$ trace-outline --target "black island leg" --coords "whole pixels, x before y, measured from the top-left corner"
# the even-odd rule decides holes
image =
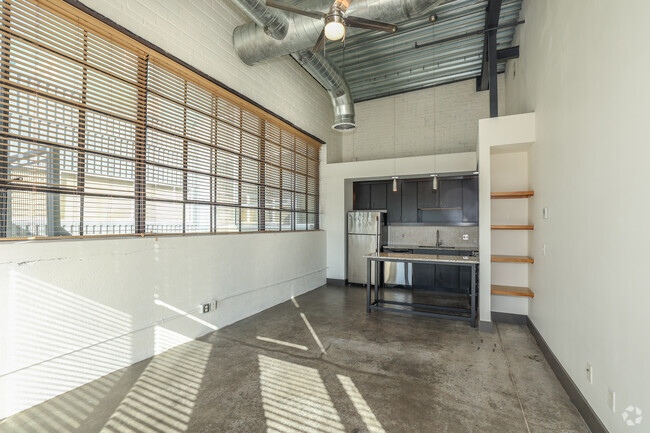
[[[367,297],[366,301],[367,313],[370,313],[371,311],[370,307],[371,303],[371,260],[367,258]]]

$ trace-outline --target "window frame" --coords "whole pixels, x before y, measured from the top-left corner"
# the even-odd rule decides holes
[[[67,0],[16,1],[0,0],[3,11],[0,38],[2,44],[0,81],[0,240],[91,238],[121,236],[198,235],[224,233],[248,233],[319,230],[319,151],[322,141],[296,127],[210,77],[102,17],[81,4]],[[40,40],[11,33],[11,10],[21,5],[52,14],[83,34],[82,59],[67,59],[81,67],[81,98],[78,103],[64,102],[77,111],[77,136],[74,146],[54,146],[76,152],[76,188],[33,185],[28,182],[18,184],[9,179],[9,148],[11,123],[9,97],[12,81],[10,56],[11,44],[16,38],[24,39],[35,46],[40,46]],[[84,231],[85,197],[112,198],[113,194],[91,194],[87,190],[89,156],[103,154],[86,146],[88,137],[87,120],[93,113],[131,123],[135,127],[133,158],[123,158],[133,163],[133,190],[131,195],[119,195],[114,197],[133,200],[133,234],[89,234]],[[105,113],[88,105],[89,54],[88,41],[92,37],[138,57],[134,80],[137,97],[136,119],[124,119],[114,113]],[[48,227],[47,235],[7,237],[9,224],[9,195],[11,191],[41,191],[49,197],[77,196],[79,201],[79,235],[51,235],[62,227]],[[166,167],[152,161],[148,137],[154,131],[182,140],[182,168],[168,168],[182,174],[182,200],[168,200],[147,196],[147,177],[153,166]],[[188,103],[188,86],[194,86],[209,95],[214,111],[210,113],[210,143],[188,136],[188,112],[203,116],[207,114]],[[183,213],[180,232],[166,233],[148,227],[147,208],[150,203],[182,203]],[[173,134],[152,124],[149,105],[154,95],[180,107],[183,113],[182,134]],[[219,201],[218,186],[224,177],[220,173],[218,154],[228,152],[238,160],[238,175],[236,181],[238,193],[237,203],[223,203]],[[239,153],[219,146],[219,124],[229,124],[219,117],[218,108],[220,101],[235,107],[239,112],[239,122],[230,122],[229,127],[239,131]],[[182,104],[150,87],[149,78],[152,64],[185,83]],[[207,231],[187,232],[186,214],[191,205],[210,206]],[[190,199],[189,174],[209,177],[209,201]],[[190,146],[208,148],[210,173],[198,172],[190,168]],[[217,208],[234,208],[238,219],[236,231],[220,231]],[[257,226],[255,230],[243,230],[242,218],[245,211],[248,217],[256,213]],[[244,135],[256,141],[256,158],[244,153]],[[250,207],[243,202],[243,187],[258,191]],[[257,168],[257,181],[242,178],[245,164]],[[276,186],[266,181],[269,169],[277,170],[280,178]],[[277,146],[280,156],[278,161],[268,160],[268,146]],[[254,119],[260,126],[257,132],[244,124],[244,116]],[[269,230],[267,216],[279,216],[276,230]],[[291,168],[283,165],[283,152],[290,152],[292,159]],[[274,200],[267,200],[267,193],[279,193],[279,202],[270,207]],[[292,176],[292,188],[285,188],[282,181]],[[298,189],[297,177],[304,178],[302,190]],[[271,129],[277,136],[277,142],[268,137]],[[117,159],[124,157],[110,153],[104,157]],[[299,170],[296,163],[304,160],[304,170]],[[289,219],[288,227],[282,224],[285,214]],[[54,56],[64,56],[64,52],[52,51]],[[298,196],[305,206],[298,209]],[[287,136],[290,143],[283,142]]]

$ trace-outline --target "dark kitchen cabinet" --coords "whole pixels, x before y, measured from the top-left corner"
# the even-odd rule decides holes
[[[436,208],[438,207],[438,190],[433,190],[432,185],[433,180],[423,180],[417,182],[417,200],[419,209]]]
[[[370,210],[371,200],[371,193],[370,184],[366,183],[353,183],[354,199],[354,210]]]
[[[402,194],[403,186],[401,181],[398,181],[398,189],[395,193],[392,189],[392,182],[387,186],[386,201],[386,207],[388,215],[388,223],[402,222]]]
[[[462,208],[463,204],[463,179],[441,179],[439,182],[439,200],[438,207],[447,209],[450,208]]]
[[[435,289],[436,269],[437,265],[433,264],[417,263],[413,263],[412,272],[412,285],[415,290],[431,290]],[[430,250],[422,249],[424,250],[414,249],[413,254],[432,254]]]
[[[459,267],[452,265],[436,265],[435,281],[435,285],[436,289],[447,291],[455,292],[459,292],[460,277],[459,272]]]
[[[353,184],[355,210],[388,210],[388,223],[418,223],[448,225],[459,225],[463,223],[478,224],[478,176],[460,178],[439,178],[438,190],[432,190],[433,178],[398,180],[398,191],[392,192],[392,181],[379,181],[357,182]]]
[[[478,209],[479,205],[478,200],[478,177],[476,176],[471,178],[463,179],[463,189],[462,218],[463,222],[474,222],[478,223]]]
[[[371,183],[370,186],[370,210],[387,210],[387,187],[386,183]]]
[[[405,181],[401,183],[402,191],[402,222],[407,223],[413,223],[418,222],[418,182],[412,181]]]
[[[455,292],[459,292],[460,276],[460,266],[450,265],[436,264],[434,286],[436,290]],[[430,250],[429,254],[459,256],[461,251],[453,250],[446,250]]]

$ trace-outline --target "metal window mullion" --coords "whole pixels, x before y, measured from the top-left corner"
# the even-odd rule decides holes
[[[183,177],[182,184],[183,192],[183,200],[182,233],[186,233],[187,219],[187,210],[188,190],[188,152],[187,129],[187,108],[184,107],[187,105],[187,94],[188,88],[187,81],[184,81],[184,97],[183,120],[183,160],[182,164],[183,170],[182,169]]]
[[[243,164],[243,160],[242,156],[243,152],[243,133],[242,126],[243,116],[243,112],[240,108],[239,129],[239,144],[238,167],[238,199],[239,213],[238,211],[239,219],[239,232],[242,232],[242,184]]]
[[[85,189],[86,161],[85,145],[86,143],[86,109],[79,109],[78,130],[78,137],[77,176],[77,189],[80,193],[79,206],[79,235],[84,236],[84,218],[85,210],[84,208],[85,202],[83,193]],[[82,83],[82,97],[81,101],[84,108],[87,103],[88,69],[86,65],[88,56],[88,32],[84,29],[83,48],[83,54]]]
[[[212,109],[214,118],[211,122],[211,160],[210,193],[210,200],[211,204],[210,209],[210,228],[211,232],[216,232],[216,206],[215,204],[217,200],[217,185],[218,181],[217,174],[217,123],[216,119],[217,115],[217,103],[216,97],[212,97]]]
[[[2,109],[0,112],[0,130],[3,134],[0,140],[0,184],[6,187],[0,189],[0,238],[6,238],[8,233],[9,215],[9,206],[8,179],[8,141],[5,134],[9,133],[9,89],[3,85],[0,100],[0,106]],[[10,53],[10,38],[4,34],[0,36],[0,47],[6,43],[6,50],[1,50],[0,57],[0,65],[6,65],[6,68],[3,67],[0,72],[1,76],[9,81]],[[9,28],[11,21],[11,4],[7,3],[6,7],[7,9],[5,26]]]
[[[292,215],[291,222],[292,220],[292,230],[296,230],[297,224],[297,212],[296,207],[297,193],[297,169],[296,146],[296,138],[297,137],[293,136],[292,169],[295,172],[292,174],[293,182],[292,191],[293,189],[292,197],[292,201],[291,205]]]
[[[266,166],[265,141],[264,137],[266,133],[266,120],[261,120],[261,135],[259,153],[261,162],[259,162],[259,181],[260,185],[258,191],[259,196],[258,199],[258,205],[260,209],[258,216],[258,231],[266,231],[266,209],[265,211],[266,203]]]
[[[144,234],[146,230],[146,151],[147,111],[148,64],[149,64],[148,53],[138,58],[138,69],[143,72],[138,76],[141,86],[138,87],[138,122],[136,123],[135,176],[134,182],[135,192],[135,234]]]

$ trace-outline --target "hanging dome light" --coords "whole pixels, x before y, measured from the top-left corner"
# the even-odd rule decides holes
[[[326,22],[324,30],[325,36],[328,40],[335,41],[339,40],[343,38],[345,34],[345,27],[342,14],[337,10],[333,10],[326,18]]]

